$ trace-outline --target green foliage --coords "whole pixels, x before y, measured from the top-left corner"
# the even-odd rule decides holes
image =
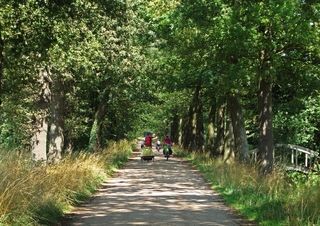
[[[35,124],[34,119],[40,114],[50,114],[49,109],[39,105],[41,85],[38,79],[39,70],[46,68],[51,69],[51,81],[60,81],[64,108],[62,119],[64,123],[64,134],[67,146],[77,149],[82,149],[88,147],[95,115],[97,108],[102,102],[108,104],[104,122],[98,127],[102,127],[101,140],[125,138],[132,127],[132,123],[137,116],[134,110],[135,104],[139,102],[140,84],[144,83],[146,59],[137,40],[144,32],[141,28],[143,22],[139,16],[139,2],[128,1],[124,2],[114,1],[70,1],[65,2],[46,2],[30,1],[17,4],[13,1],[0,2],[2,6],[0,13],[1,29],[0,38],[4,43],[2,56],[0,64],[0,81],[3,85],[0,91],[2,106],[0,113],[0,144],[7,148],[29,147]],[[51,84],[51,92],[54,96],[56,87]]]
[[[59,223],[59,219],[63,216],[63,209],[65,209],[61,206],[56,206],[60,204],[53,201],[46,201],[43,205],[39,205],[36,209],[32,211],[33,213],[35,222],[37,222],[42,225],[50,225],[57,224]]]
[[[0,21],[1,29],[0,38],[3,42],[0,78],[3,85],[1,90],[0,133],[0,145],[6,148],[30,147],[30,139],[34,132],[34,117],[40,114],[49,114],[39,107],[39,94],[42,86],[38,80],[39,69],[48,68],[52,71],[51,79],[61,81],[64,101],[64,134],[66,145],[78,149],[87,149],[95,134],[105,143],[109,140],[135,136],[146,129],[154,130],[162,134],[166,133],[174,115],[182,118],[188,110],[191,95],[196,85],[200,85],[202,90],[201,101],[205,102],[204,113],[206,118],[213,99],[223,99],[230,94],[237,94],[246,106],[244,113],[250,128],[255,128],[256,102],[252,97],[256,95],[258,78],[271,75],[274,83],[275,127],[276,140],[318,148],[320,142],[318,138],[319,123],[316,119],[319,113],[318,96],[314,91],[319,87],[319,28],[319,3],[314,2],[284,1],[257,2],[213,1],[143,1],[82,1],[71,0],[64,2],[44,2],[32,1],[17,3],[13,1],[1,1]],[[106,104],[103,120],[98,126],[94,124],[97,110],[101,104]],[[256,143],[257,139],[251,141]]]
[[[173,151],[173,153],[175,157],[184,158],[188,158],[190,157],[190,153],[189,153],[185,151],[180,147],[176,146],[174,146]]]
[[[292,173],[286,174],[275,171],[267,177],[261,177],[258,170],[253,166],[237,164],[227,164],[221,161],[208,158],[208,156],[201,154],[193,154],[191,160],[204,175],[207,180],[212,184],[213,188],[219,191],[227,202],[235,208],[239,210],[245,216],[261,225],[315,225],[320,224],[318,199],[319,195],[319,178],[318,174],[305,175],[300,173]]]
[[[298,102],[296,101],[291,101],[294,103],[289,103],[287,107],[283,107],[275,116],[275,128],[277,133],[278,139],[284,141],[288,143],[292,143],[307,147],[317,151],[319,147],[319,140],[318,136],[319,132],[319,118],[320,114],[319,99],[319,95],[318,95],[314,97],[309,97]]]
[[[35,134],[37,117],[53,117],[52,109],[42,102],[42,84],[39,80],[39,71],[45,69],[50,70],[49,83],[51,97],[59,96],[64,100],[61,117],[65,146],[74,150],[95,149],[98,141],[109,146],[104,160],[110,173],[115,165],[119,166],[125,162],[130,151],[117,152],[113,141],[128,137],[135,138],[148,129],[160,135],[169,133],[174,121],[183,122],[192,106],[192,96],[196,88],[200,88],[198,101],[202,104],[203,125],[207,124],[216,117],[217,112],[209,113],[209,109],[214,109],[224,102],[228,94],[237,95],[244,107],[244,116],[251,146],[256,146],[259,141],[257,102],[258,81],[262,78],[269,78],[273,85],[274,132],[275,142],[297,144],[319,151],[320,143],[320,119],[319,74],[320,44],[319,14],[320,6],[317,1],[304,1],[290,0],[278,1],[182,0],[170,1],[150,0],[103,1],[79,0],[57,1],[26,1],[0,0],[0,148],[30,150],[31,138]],[[261,195],[261,201],[251,192],[259,186],[260,180],[244,170],[247,177],[241,179],[234,177],[228,180],[223,176],[231,174],[233,169],[226,170],[218,164],[213,173],[212,163],[200,163],[205,171],[219,176],[216,181],[227,186],[223,190],[231,200],[239,200],[246,204],[254,203],[263,212],[261,219],[267,218],[269,214],[280,214],[277,219],[285,221],[281,211],[286,214],[290,206],[287,202],[288,197],[273,198],[282,192],[280,180],[268,188],[268,184],[262,184],[256,194]],[[317,222],[316,212],[312,213],[314,203],[312,199],[302,196],[292,197],[292,203],[300,207],[300,212],[309,216],[312,222]],[[285,178],[293,190],[308,179],[292,174]],[[83,183],[84,190],[75,199],[85,197],[102,178],[98,178],[94,184]],[[24,165],[19,161],[23,173],[31,170],[32,163],[28,162]],[[60,205],[42,203],[50,212]],[[34,168],[40,175],[45,177],[42,171],[46,172],[46,168]],[[259,219],[254,209],[249,209],[248,213]],[[316,194],[315,182],[309,189]],[[89,177],[97,178],[95,173],[84,174]],[[299,202],[299,198],[310,201],[308,204]],[[176,155],[185,155],[181,151],[174,149]],[[32,201],[32,192],[25,198]],[[20,198],[25,189],[15,195]],[[187,130],[181,125],[180,134]],[[267,210],[267,206],[273,206],[271,212]],[[26,179],[21,173],[17,177]],[[299,209],[292,208],[298,213]]]

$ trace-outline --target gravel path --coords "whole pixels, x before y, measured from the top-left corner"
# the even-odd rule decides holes
[[[79,207],[71,214],[67,218],[68,220],[62,225],[217,225],[254,225],[247,223],[225,206],[220,196],[212,191],[198,172],[192,168],[189,164],[185,163],[179,159],[171,158],[167,162],[157,151],[154,161],[141,161],[139,156],[133,157],[126,165],[123,169],[119,170],[117,177],[113,178],[106,182],[91,201]]]

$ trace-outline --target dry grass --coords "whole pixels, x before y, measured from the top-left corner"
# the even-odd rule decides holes
[[[107,176],[111,174],[113,169],[125,162],[131,151],[131,147],[129,143],[125,141],[113,143],[107,149],[100,153],[90,154],[82,153],[64,158],[59,164],[44,166],[35,166],[26,156],[22,156],[15,153],[1,153],[0,158],[0,225],[4,224],[33,225],[40,223],[52,223],[68,209],[72,204],[76,203],[89,196],[94,190]]]
[[[227,202],[239,210],[249,218],[257,221],[261,225],[320,225],[320,190],[319,175],[310,176],[304,181],[293,177],[294,183],[288,179],[288,175],[284,172],[280,170],[276,170],[271,174],[267,176],[261,176],[256,166],[235,163],[231,164],[227,164],[222,161],[210,159],[207,154],[192,154],[191,159],[196,166],[201,170],[207,179],[211,182],[213,186],[223,194]]]

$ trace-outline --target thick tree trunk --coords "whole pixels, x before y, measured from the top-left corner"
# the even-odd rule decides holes
[[[177,113],[174,113],[174,115],[170,126],[171,128],[171,138],[174,143],[178,143],[179,141],[179,125],[180,121],[179,117]]]
[[[184,149],[190,150],[191,143],[192,137],[192,114],[190,114],[190,109],[188,115],[183,118],[182,121],[183,121],[182,126],[182,145]]]
[[[272,109],[272,82],[270,77],[260,79],[259,90],[258,100],[259,122],[259,131],[260,131],[258,151],[258,161],[261,167],[262,173],[266,174],[271,172],[273,167],[273,150],[274,146],[273,142]]]
[[[4,61],[4,57],[3,53],[4,49],[4,42],[2,38],[1,31],[0,32],[0,107],[2,103],[3,88],[2,90],[3,86],[3,77]]]
[[[206,141],[206,151],[207,149],[210,153],[213,152],[214,148],[215,132],[215,116],[216,108],[215,104],[211,104],[213,105],[211,106],[208,118],[207,132]]]
[[[64,125],[64,89],[62,80],[59,75],[55,75],[55,77],[52,81],[52,96],[50,104],[50,120],[48,138],[48,162],[53,163],[61,161],[64,145],[64,129],[63,131]]]
[[[245,128],[245,124],[242,112],[242,108],[240,104],[239,100],[236,96],[232,95],[228,95],[228,109],[232,124],[235,147],[235,153],[236,157],[240,162],[244,162],[247,161],[248,157],[248,152],[249,150],[246,132]]]
[[[226,127],[224,136],[223,161],[229,163],[234,162],[235,156],[235,151],[234,146],[235,148],[235,143],[233,127],[232,123],[230,120],[226,119],[226,123],[225,125]]]
[[[217,136],[216,136],[214,144],[213,152],[211,152],[211,155],[214,156],[222,156],[224,149],[224,143],[225,125],[225,104],[224,104],[217,108],[216,119]]]
[[[51,99],[51,95],[50,86],[51,81],[47,70],[44,69],[39,71],[39,83],[41,86],[41,90],[39,94],[39,99],[37,102],[37,106],[38,108],[37,113],[35,113],[33,117],[35,119],[33,120],[34,134],[32,140],[32,159],[35,161],[47,161],[47,148],[48,126],[48,106]]]
[[[38,162],[46,162],[47,160],[47,140],[48,128],[48,124],[47,117],[45,116],[38,115],[35,119],[34,123],[36,126],[34,134],[32,140],[32,160]]]
[[[203,131],[204,133],[203,120],[203,109],[200,94],[201,87],[198,85],[195,90],[192,102],[190,106],[186,121],[186,124],[184,124],[183,131],[183,148],[190,150],[202,150],[203,148],[204,140],[204,136]]]
[[[200,96],[200,91],[199,93],[196,106],[195,112],[196,116],[195,139],[195,149],[201,151],[203,151],[204,147],[204,131],[203,112],[203,105]]]

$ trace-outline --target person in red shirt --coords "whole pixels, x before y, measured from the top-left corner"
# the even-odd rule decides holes
[[[152,147],[152,138],[151,134],[148,134],[145,138],[145,140],[144,145],[148,147]]]
[[[172,142],[169,136],[167,135],[166,135],[163,142],[165,144],[172,145]]]
[[[172,154],[172,150],[171,145],[172,147],[172,142],[169,136],[167,135],[166,135],[163,142],[165,146],[166,145],[167,145],[169,149],[169,154],[171,155]]]

